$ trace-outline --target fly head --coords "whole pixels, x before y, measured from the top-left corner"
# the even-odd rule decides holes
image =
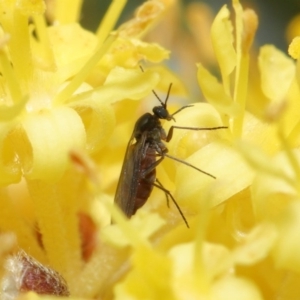
[[[172,85],[172,82],[169,86],[166,98],[164,102],[162,101],[154,90],[152,90],[153,93],[162,105],[154,107],[152,111],[153,111],[154,116],[155,116],[159,119],[168,120],[168,121],[172,120],[176,121],[174,117],[174,115],[181,111],[182,110],[189,107],[191,107],[194,105],[187,105],[182,107],[176,111],[172,114],[169,113],[167,109],[167,101],[168,101]]]

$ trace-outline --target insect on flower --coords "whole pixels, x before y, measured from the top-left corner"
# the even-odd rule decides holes
[[[154,186],[162,190],[166,195],[168,207],[170,198],[178,210],[184,221],[187,227],[189,227],[188,223],[184,215],[176,201],[172,195],[160,182],[156,177],[156,167],[162,162],[165,157],[178,161],[190,167],[215,179],[216,177],[182,160],[167,154],[168,150],[163,141],[169,142],[172,137],[174,129],[203,130],[214,130],[228,128],[224,126],[202,128],[172,126],[169,130],[167,135],[163,128],[160,120],[175,120],[174,115],[187,108],[193,105],[184,106],[172,114],[168,113],[167,106],[172,84],[170,84],[165,101],[161,100],[154,90],[152,91],[161,105],[153,108],[153,114],[147,112],[139,118],[136,123],[131,137],[128,144],[120,176],[114,200],[126,216],[130,218],[139,208],[143,206],[149,197]]]

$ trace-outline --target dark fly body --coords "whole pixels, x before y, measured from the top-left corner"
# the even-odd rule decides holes
[[[188,222],[174,198],[168,190],[163,187],[156,177],[156,168],[162,161],[166,157],[176,160],[205,174],[213,178],[214,176],[186,162],[167,154],[168,150],[163,141],[168,142],[172,139],[173,129],[203,130],[214,130],[228,128],[223,126],[207,128],[200,128],[172,126],[169,130],[167,135],[161,124],[161,120],[174,120],[174,115],[191,105],[184,106],[171,115],[167,109],[167,104],[172,84],[169,87],[166,99],[164,103],[153,90],[153,92],[159,101],[161,105],[153,108],[153,114],[147,112],[139,118],[136,123],[131,137],[128,144],[114,200],[126,216],[130,218],[139,208],[143,206],[149,197],[154,186],[160,189],[166,194],[167,200],[171,199],[177,208],[187,227],[189,227]]]

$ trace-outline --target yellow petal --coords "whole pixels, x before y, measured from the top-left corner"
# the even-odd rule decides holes
[[[196,253],[195,243],[190,243],[186,244],[177,245],[170,250],[169,255],[173,262],[173,277],[172,284],[176,295],[178,295],[179,299],[206,299],[205,297],[209,292],[209,288],[214,281],[216,277],[220,276],[228,271],[231,266],[232,266],[228,249],[221,245],[206,243],[203,246],[201,253]],[[202,265],[200,269],[195,266],[195,255],[200,255],[201,257]]]
[[[219,12],[215,18],[211,28],[211,34],[214,51],[218,61],[221,71],[223,79],[228,76],[233,70],[236,65],[236,53],[233,46],[233,27],[230,20],[230,13],[226,5],[224,5]]]
[[[295,59],[298,59],[300,55],[300,37],[298,36],[296,36],[292,41],[290,45],[289,44],[288,52],[291,57]],[[299,16],[298,17],[299,19]]]
[[[13,236],[16,240],[19,247],[28,251],[37,258],[41,260],[45,260],[45,254],[40,247],[36,238],[36,234],[32,229],[31,225],[22,218],[20,218],[20,215],[16,213],[16,209],[13,202],[14,201],[3,188],[0,191],[1,202],[0,200],[0,227],[3,232],[11,232]]]
[[[78,101],[83,99],[87,99],[91,97],[94,101],[101,102],[106,105],[114,103],[124,99],[139,100],[149,94],[159,81],[159,76],[156,72],[150,71],[142,72],[139,70],[133,70],[115,67],[109,74],[105,82],[101,87],[93,89],[93,91],[80,94],[73,97],[70,101]]]
[[[211,104],[218,110],[220,114],[224,114],[232,117],[237,115],[240,109],[237,103],[233,102],[233,99],[225,91],[223,85],[220,84],[215,76],[214,76],[200,64],[197,64],[198,69],[197,73],[197,77],[199,85],[203,93],[206,100]]]
[[[261,76],[261,86],[264,93],[272,102],[282,101],[286,95],[290,86],[295,75],[295,65],[293,61],[289,58],[282,52],[277,49],[274,46],[268,45],[264,46],[260,49],[259,60],[259,64]]]
[[[253,172],[246,163],[237,151],[225,143],[217,142],[213,142],[200,149],[187,159],[189,163],[216,177],[216,180],[187,166],[183,165],[178,166],[175,184],[177,188],[175,196],[182,206],[186,205],[191,213],[196,213],[201,211],[201,207],[209,201],[209,206],[213,207],[225,201],[251,184],[253,179]]]
[[[283,115],[284,129],[285,129],[284,134],[288,137],[288,141],[291,147],[298,147],[300,144],[300,101],[298,101],[300,96],[299,86],[300,82],[300,64],[297,60],[296,66],[297,70],[296,81],[294,81],[289,92],[287,100],[287,106],[284,114],[280,113]]]
[[[153,43],[147,43],[134,38],[118,37],[115,41],[110,50],[101,60],[98,65],[97,71],[99,75],[96,75],[103,81],[99,82],[102,84],[110,70],[116,67],[132,68],[136,68],[141,62],[143,60],[157,63],[165,59],[169,58],[170,52],[161,46],[157,44]]]
[[[25,98],[21,101],[12,106],[0,106],[0,118],[1,122],[6,121],[12,120],[13,119],[19,115],[25,107],[26,103],[27,103],[28,99]]]
[[[86,149],[91,152],[95,152],[104,146],[105,143],[111,135],[114,129],[115,125],[115,119],[114,112],[112,106],[101,102],[96,99],[95,101],[93,96],[92,99],[75,102],[69,105],[71,107],[77,112],[81,119],[85,127],[86,135]]]
[[[170,288],[171,278],[171,260],[163,254],[148,248],[138,247],[132,256],[132,262],[133,268],[123,281],[123,282],[115,287],[115,299],[166,299],[174,299],[175,296]]]
[[[62,107],[47,111],[42,111],[28,115],[22,123],[24,131],[24,135],[16,142],[18,154],[23,162],[24,172],[27,178],[34,179],[52,180],[56,181],[61,177],[69,161],[69,151],[74,148],[84,147],[86,137],[84,127],[80,118],[74,110],[66,107]]]
[[[51,2],[52,5],[49,5],[51,8],[54,7],[54,11],[53,13],[56,19],[53,21],[61,24],[64,24],[73,22],[77,21],[80,15],[80,10],[82,5],[82,1],[80,0],[68,0],[66,1],[56,1],[53,3]]]
[[[294,201],[288,205],[286,209],[281,215],[276,223],[279,233],[278,237],[278,241],[275,247],[273,255],[275,261],[276,267],[287,268],[294,271],[298,273],[300,272],[300,259],[299,255],[300,247],[299,233],[300,221],[300,205],[299,201]]]
[[[37,14],[42,14],[45,12],[46,6],[44,1],[42,0],[17,0],[16,3],[16,7],[21,10],[22,14],[28,15]]]
[[[235,142],[237,147],[241,152],[249,165],[254,169],[268,174],[274,176],[285,177],[280,166],[276,165],[270,163],[270,156],[269,156],[263,152],[260,148],[245,141],[241,142]]]
[[[209,243],[205,243],[202,250],[203,271],[207,280],[212,280],[223,273],[228,271],[232,265],[230,258],[230,252],[225,246],[216,244]],[[174,277],[179,279],[183,277],[188,273],[192,273],[195,268],[195,244],[193,241],[192,243],[180,244],[176,245],[170,250],[169,255],[173,261],[173,265],[174,269],[173,271]]]
[[[131,41],[132,43],[135,47],[141,57],[141,58],[146,59],[154,63],[157,63],[169,58],[171,52],[167,50],[162,47],[158,44],[153,43],[151,44],[143,42],[139,40],[132,39]]]
[[[11,122],[9,123],[4,123],[0,124],[0,181],[0,186],[5,185],[13,183],[20,181],[22,175],[21,170],[20,164],[17,163],[13,145],[11,141],[9,132],[12,131],[13,127],[16,123]]]
[[[268,256],[268,255],[274,244],[276,240],[277,232],[275,226],[269,223],[265,223],[257,226],[248,234],[245,237],[241,242],[243,243],[234,249],[233,254],[235,262],[239,264],[250,265],[254,264]]]
[[[165,224],[165,220],[161,218],[158,214],[154,214],[144,213],[141,211],[135,216],[131,219],[131,224],[134,228],[138,228],[139,233],[142,238],[146,240],[154,233]],[[102,234],[103,240],[104,240],[117,247],[123,247],[127,246],[131,244],[118,226],[110,226],[103,229]]]
[[[219,281],[214,284],[211,294],[211,299],[218,300],[229,300],[227,299],[234,300],[264,300],[260,292],[256,286],[252,283],[246,279],[236,278],[232,276],[228,276],[230,277],[225,277],[220,279]]]
[[[177,96],[181,96],[185,98],[189,97],[188,96],[188,92],[186,87],[182,81],[182,79],[174,72],[165,66],[160,64],[156,64],[158,65],[151,66],[151,70],[156,71],[159,75],[160,73],[160,80],[158,84],[157,89],[161,90],[166,92],[168,89],[171,83],[172,83],[172,95]]]
[[[199,149],[209,143],[221,137],[229,137],[228,129],[212,130],[202,130],[198,131],[192,130],[183,130],[174,128],[172,139],[171,139],[167,146],[171,155],[175,156],[176,158],[185,159]],[[174,121],[168,122],[164,124],[164,127],[167,133],[168,133],[171,126],[180,126],[196,128],[206,128],[223,126],[221,118],[217,111],[212,105],[205,103],[195,103],[191,106],[183,110],[175,116],[176,122]]]
[[[48,27],[48,31],[50,42],[51,43],[56,65],[58,68],[58,75],[61,80],[65,80],[76,74],[83,66],[87,61],[90,56],[94,52],[97,45],[97,40],[95,36],[90,32],[81,28],[79,24],[73,22],[72,24]]]
[[[165,9],[165,5],[162,1],[150,0],[152,1],[147,1],[142,4],[137,10],[133,19],[123,24],[119,29],[119,33],[123,36],[139,36],[146,33],[144,32],[161,16]]]
[[[266,220],[274,220],[274,218],[281,214],[287,205],[292,201],[299,198],[298,193],[297,182],[295,179],[295,174],[286,154],[282,152],[272,159],[259,153],[257,149],[253,153],[253,158],[255,161],[255,167],[259,172],[254,181],[252,189],[253,197],[253,207],[258,219]],[[300,158],[298,152],[293,152],[298,163]],[[251,148],[248,144],[247,150],[252,152]]]
[[[243,131],[242,135],[245,142],[253,144],[257,146],[263,151],[271,155],[278,151],[280,142],[279,141],[277,133],[277,128],[276,124],[272,124],[265,122],[263,122],[259,119],[250,113],[246,113],[243,126]]]

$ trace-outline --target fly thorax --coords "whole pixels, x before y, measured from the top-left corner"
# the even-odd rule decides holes
[[[155,128],[154,128],[150,131],[148,131],[147,136],[147,142],[152,143],[159,143],[161,139],[161,128],[157,127]]]
[[[161,140],[164,140],[165,141],[167,137],[165,130],[161,127],[160,128],[160,136]]]
[[[135,125],[134,132],[134,138],[135,136],[136,140],[139,140],[144,133],[151,135],[152,131],[159,127],[160,129],[161,125],[159,119],[155,116],[149,113],[146,113],[139,118]]]

